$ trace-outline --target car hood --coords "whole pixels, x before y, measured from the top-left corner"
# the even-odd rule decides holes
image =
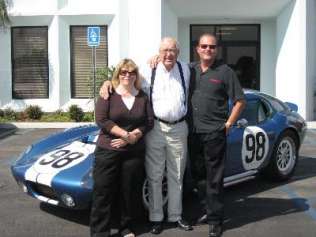
[[[32,145],[22,153],[18,160],[11,167],[14,174],[18,176],[24,176],[25,180],[38,183],[49,186],[52,186],[54,182],[60,183],[61,182],[72,184],[72,185],[85,183],[89,183],[88,179],[90,178],[94,156],[95,143],[99,129],[95,126],[86,126],[66,130],[52,135]]]

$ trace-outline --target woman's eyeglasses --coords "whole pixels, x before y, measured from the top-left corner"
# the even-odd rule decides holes
[[[124,76],[126,76],[128,74],[131,76],[136,76],[137,73],[136,70],[129,71],[127,70],[121,70],[119,74],[119,75]]]
[[[206,48],[212,49],[216,49],[217,45],[210,45],[206,44],[202,44],[198,46],[202,49],[208,49]]]

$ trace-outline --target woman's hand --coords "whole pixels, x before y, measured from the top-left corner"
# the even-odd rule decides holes
[[[111,147],[116,148],[120,148],[125,147],[128,143],[128,142],[120,138],[116,139],[111,140],[111,144],[110,142]]]

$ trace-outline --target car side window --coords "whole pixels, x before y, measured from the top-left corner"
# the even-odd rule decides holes
[[[266,105],[258,99],[254,99],[252,100],[248,100],[245,108],[239,118],[239,119],[243,118],[247,119],[248,123],[249,126],[256,125],[266,120],[269,115],[269,111]]]
[[[248,125],[256,125],[258,120],[258,100],[248,100],[245,108],[239,117],[239,119],[245,118],[248,122]]]
[[[265,120],[266,120],[266,117],[267,119],[269,113],[268,109],[264,103],[260,102],[259,101],[258,110],[258,123],[260,123]]]
[[[267,99],[272,106],[276,111],[281,112],[285,110],[287,110],[286,106],[279,100],[276,98],[272,97],[268,95],[264,95],[264,98]]]

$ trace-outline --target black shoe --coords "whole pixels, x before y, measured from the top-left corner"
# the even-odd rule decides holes
[[[206,224],[207,222],[207,214],[205,214],[203,215],[197,219],[196,223],[199,224]]]
[[[208,237],[220,237],[222,234],[222,225],[220,224],[210,224],[209,227],[209,233]]]
[[[153,234],[156,234],[157,235],[161,233],[163,229],[163,227],[162,222],[157,222],[155,221],[150,223],[152,224],[150,232]]]
[[[182,219],[179,220],[175,222],[175,223],[178,228],[186,231],[190,231],[194,229],[193,228],[189,223]]]

